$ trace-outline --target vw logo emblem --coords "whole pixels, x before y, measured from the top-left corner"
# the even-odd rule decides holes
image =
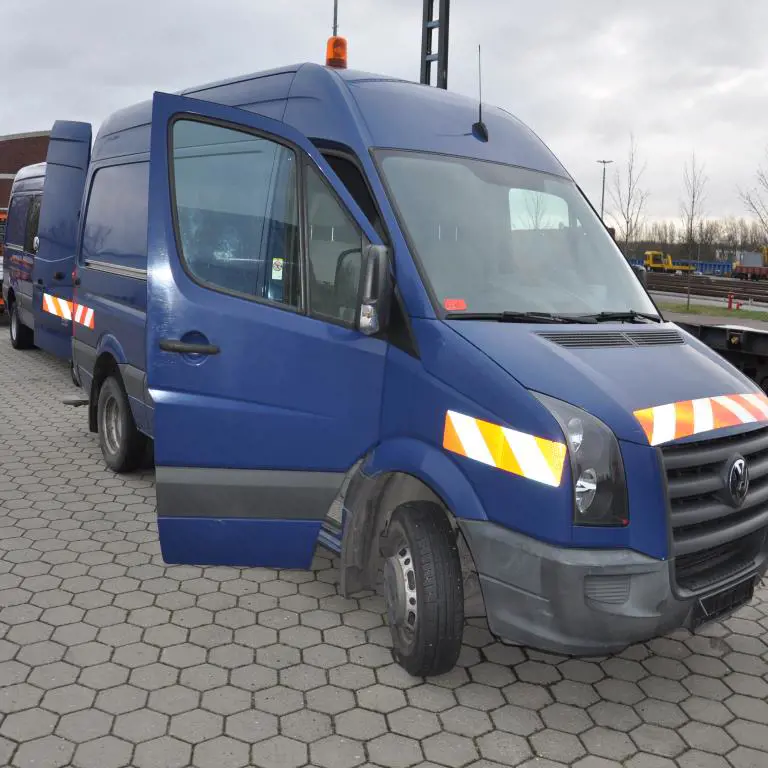
[[[743,457],[739,456],[732,460],[727,476],[728,488],[732,503],[734,507],[740,507],[744,502],[748,492],[750,480],[749,475],[749,470],[746,462]]]

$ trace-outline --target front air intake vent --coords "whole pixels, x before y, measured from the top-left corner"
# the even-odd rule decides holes
[[[672,330],[637,330],[631,331],[550,331],[537,333],[543,338],[560,346],[575,349],[632,347],[674,345],[684,343],[682,335],[678,331]]]

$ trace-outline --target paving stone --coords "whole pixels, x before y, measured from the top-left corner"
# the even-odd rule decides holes
[[[390,728],[393,732],[419,740],[441,731],[441,722],[434,713],[408,706],[387,716],[387,720]]]
[[[282,736],[276,736],[254,745],[252,749],[252,763],[260,768],[297,768],[306,764],[308,750],[304,743]]]
[[[224,686],[211,690],[209,690],[203,693],[201,705],[204,709],[223,715],[230,715],[243,710],[250,706],[251,696],[247,691],[233,686]]]
[[[112,727],[113,717],[97,710],[83,710],[65,715],[59,720],[55,733],[76,744],[93,740],[108,734]]]
[[[320,768],[353,768],[365,762],[365,750],[361,742],[340,736],[334,735],[313,743],[310,748],[310,759],[312,763]],[[263,768],[272,768],[272,766],[263,766]]]
[[[653,754],[672,758],[684,751],[685,745],[679,735],[672,730],[654,725],[643,724],[629,734],[640,750]]]
[[[77,768],[120,768],[129,764],[134,746],[113,736],[105,736],[78,746],[75,751],[73,763]]]
[[[581,739],[589,754],[611,759],[621,763],[637,752],[637,748],[629,736],[625,733],[598,726],[581,735]]]
[[[79,685],[70,685],[50,690],[46,693],[41,706],[46,709],[61,715],[80,710],[89,708],[93,702],[96,695],[94,691]]]
[[[418,743],[411,739],[393,734],[387,734],[374,739],[367,744],[368,753],[372,763],[388,768],[409,768],[423,760],[422,750]],[[434,736],[424,741],[425,752],[429,750],[430,740],[440,737]],[[458,740],[462,738],[448,734],[443,734],[444,738]],[[440,745],[436,745],[431,748],[435,751],[440,751]],[[468,742],[473,749],[472,743]],[[457,741],[455,746],[459,746]]]
[[[241,768],[249,764],[249,747],[244,743],[226,736],[220,736],[195,745],[193,753],[193,764],[198,768]]]
[[[285,715],[302,708],[304,704],[304,700],[302,695],[299,691],[281,686],[275,686],[275,687],[258,691],[253,694],[253,703],[257,708],[276,715]],[[323,689],[315,689],[319,691]]]
[[[531,749],[528,743],[520,737],[504,732],[495,731],[480,737],[476,742],[482,756],[501,765],[514,766],[521,764],[532,755]],[[538,764],[534,761],[531,765]]]
[[[44,695],[43,691],[33,686],[26,683],[20,683],[0,688],[0,714],[5,715],[34,707],[40,702]]]
[[[14,757],[13,764],[16,768],[60,768],[69,765],[75,749],[74,745],[62,738],[55,736],[48,736],[21,744]]]
[[[198,705],[200,694],[186,687],[178,685],[172,685],[152,692],[149,696],[148,703],[149,707],[164,714],[173,715],[188,711],[197,707]]]
[[[307,706],[311,709],[331,715],[337,715],[354,707],[355,703],[354,695],[348,690],[332,686],[324,686],[309,691],[306,695]]]
[[[132,685],[149,691],[161,689],[174,684],[179,679],[179,670],[160,663],[156,663],[134,669],[130,673],[129,681]]]
[[[51,734],[54,730],[57,722],[57,716],[40,708],[33,708],[10,714],[4,718],[0,727],[0,735],[21,742],[28,741]]]
[[[456,691],[456,697],[460,703],[466,707],[488,711],[501,707],[505,703],[504,698],[498,689],[478,683],[471,683],[460,687]]]
[[[280,731],[282,735],[308,744],[330,735],[333,731],[330,716],[310,710],[304,709],[281,717],[280,722]],[[363,733],[357,733],[357,737],[364,738]],[[343,735],[339,728],[337,722],[337,732]]]
[[[114,723],[113,734],[128,741],[137,743],[164,735],[167,729],[168,717],[148,709],[142,709],[117,716]]]
[[[216,737],[222,734],[224,726],[224,717],[199,709],[172,716],[168,730],[169,734],[193,745]]]
[[[577,737],[563,732],[546,729],[530,736],[530,743],[536,755],[545,758],[566,763],[571,763],[585,754],[585,750]]]

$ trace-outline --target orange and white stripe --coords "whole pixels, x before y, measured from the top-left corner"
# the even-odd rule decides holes
[[[88,308],[83,305],[75,304],[74,321],[90,329],[94,329],[94,313],[92,308]]]
[[[443,447],[447,450],[465,457],[534,481],[555,487],[560,485],[566,453],[566,445],[517,431],[452,411],[447,411],[444,425]]]
[[[683,401],[636,410],[634,414],[643,429],[650,444],[654,446],[719,429],[753,423],[768,422],[768,397],[762,393],[749,393],[726,395]]]
[[[43,294],[43,309],[47,312],[65,320],[73,321],[90,329],[94,329],[94,313],[92,309],[46,293]]]

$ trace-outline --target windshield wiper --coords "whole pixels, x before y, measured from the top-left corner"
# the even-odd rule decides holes
[[[589,323],[598,322],[588,317],[562,315],[545,312],[530,312],[505,311],[501,312],[447,312],[444,318],[452,320],[491,320],[499,322],[520,323]]]
[[[660,316],[631,310],[624,311],[606,311],[588,315],[579,315],[583,320],[597,323],[606,322],[631,322],[648,321],[656,323],[660,323],[664,321]]]

